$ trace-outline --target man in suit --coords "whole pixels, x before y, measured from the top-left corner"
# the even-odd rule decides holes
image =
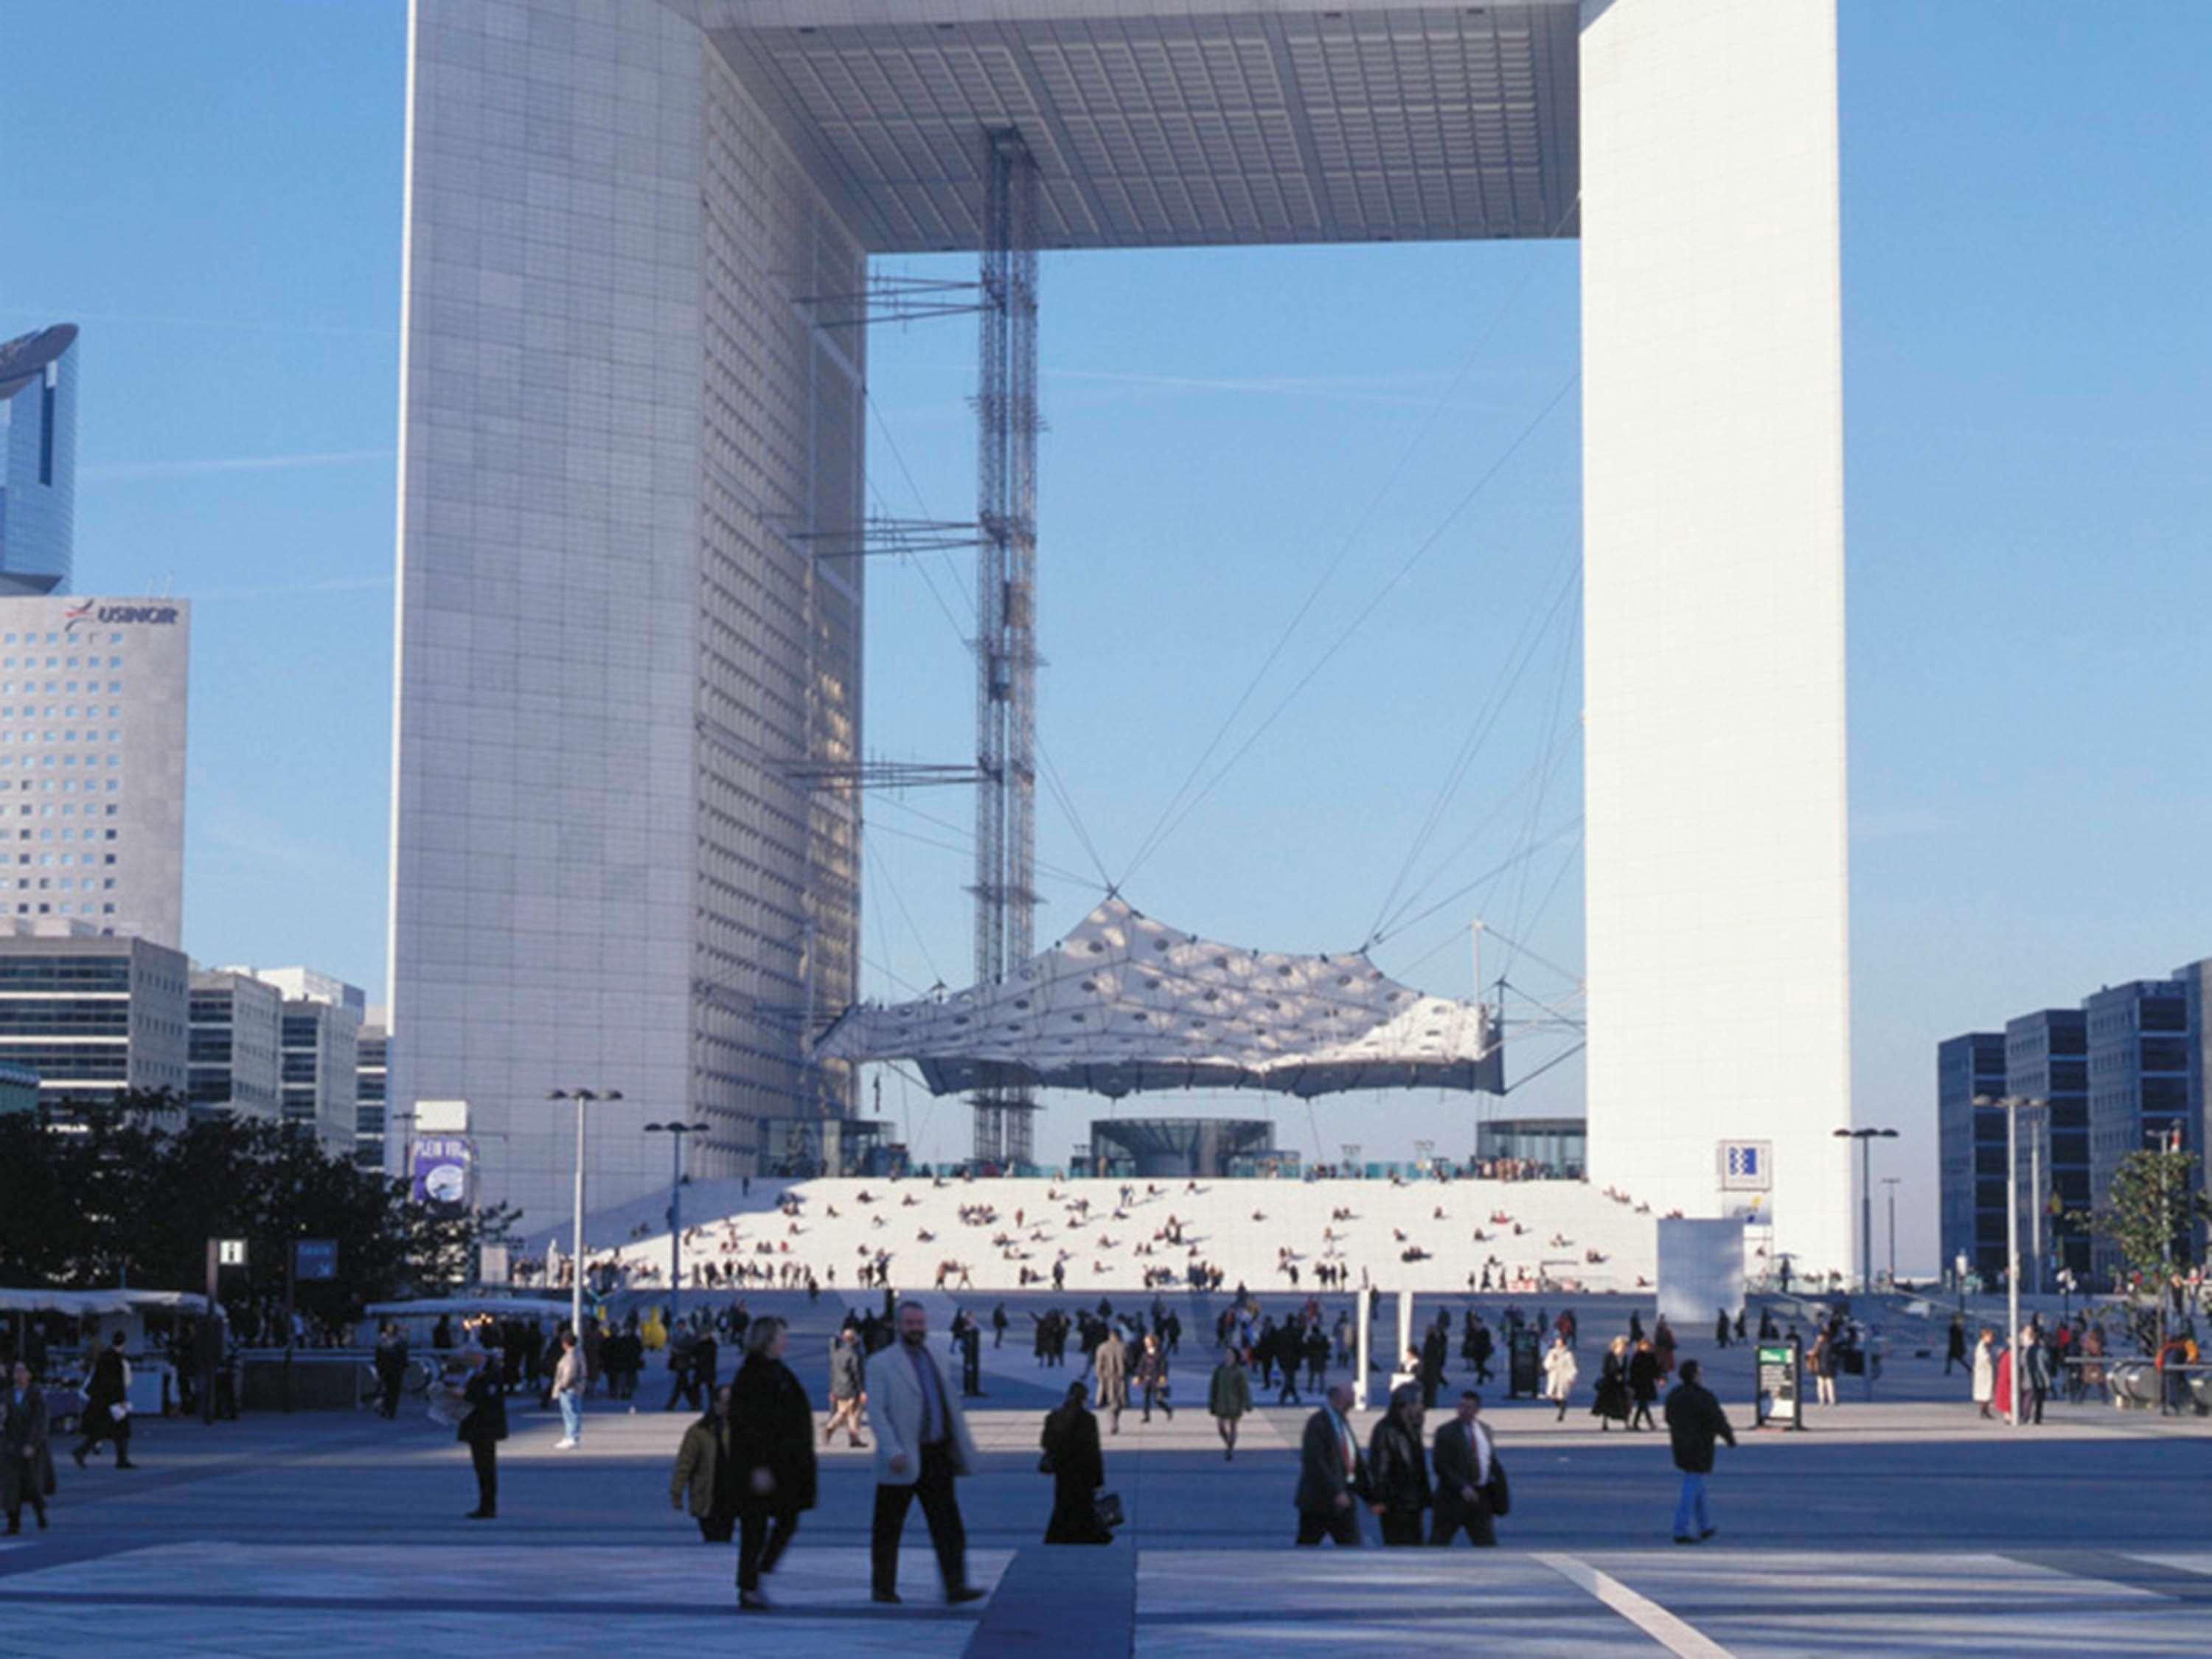
[[[1297,1546],[1316,1546],[1326,1535],[1341,1547],[1358,1547],[1361,1539],[1355,1500],[1369,1489],[1367,1464],[1347,1420],[1354,1394],[1349,1385],[1340,1383],[1328,1389],[1326,1405],[1307,1419],[1302,1442],[1300,1474],[1295,1499],[1298,1514]]]
[[[1127,1348],[1119,1333],[1109,1325],[1093,1354],[1093,1363],[1097,1385],[1097,1410],[1109,1413],[1112,1433],[1118,1434],[1120,1417],[1127,1405]]]
[[[125,1334],[119,1329],[94,1362],[85,1389],[85,1404],[82,1417],[85,1436],[71,1454],[79,1468],[84,1468],[88,1453],[103,1439],[113,1443],[116,1468],[135,1468],[128,1456],[131,1430],[128,1406],[131,1371],[125,1356]]]
[[[1481,1398],[1474,1390],[1462,1393],[1455,1416],[1438,1430],[1432,1443],[1432,1465],[1436,1480],[1431,1545],[1449,1546],[1463,1529],[1475,1547],[1494,1547],[1497,1543],[1488,1490],[1492,1477],[1493,1449],[1490,1431],[1478,1420]]]
[[[896,1309],[897,1342],[869,1364],[866,1372],[867,1414],[874,1438],[877,1489],[872,1530],[872,1595],[878,1603],[896,1603],[897,1553],[909,1504],[920,1499],[949,1605],[976,1601],[985,1593],[966,1583],[964,1530],[953,1485],[956,1477],[973,1472],[977,1454],[957,1396],[927,1346],[927,1322],[925,1308],[909,1300]]]

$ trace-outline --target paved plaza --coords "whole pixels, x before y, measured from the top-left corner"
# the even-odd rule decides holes
[[[1039,1413],[1069,1374],[1038,1370],[1017,1333],[986,1359],[986,1399],[971,1408],[985,1467],[961,1486],[975,1579],[992,1597],[954,1612],[941,1607],[918,1514],[911,1522],[897,1609],[867,1599],[868,1458],[840,1446],[824,1454],[821,1500],[770,1585],[775,1612],[736,1613],[732,1547],[706,1545],[667,1502],[667,1469],[685,1413],[659,1411],[665,1385],[648,1373],[635,1414],[595,1401],[580,1452],[556,1452],[556,1419],[519,1407],[501,1462],[501,1518],[464,1522],[473,1492],[465,1449],[422,1418],[306,1413],[209,1427],[175,1419],[142,1425],[133,1473],[62,1462],[54,1529],[0,1548],[0,1654],[49,1654],[155,1648],[170,1654],[593,1654],[712,1648],[769,1633],[788,1650],[819,1638],[845,1654],[1401,1653],[1485,1641],[1506,1652],[1572,1655],[2200,1654],[2212,1650],[2212,1538],[2203,1481],[2212,1425],[2055,1405],[2039,1431],[1980,1422],[1937,1360],[1894,1358],[1875,1403],[1846,1395],[1801,1436],[1748,1432],[1747,1359],[1697,1346],[1745,1443],[1723,1458],[1712,1490],[1717,1539],[1690,1550],[1668,1541],[1674,1483],[1663,1435],[1602,1434],[1579,1406],[1561,1425],[1547,1408],[1490,1398],[1515,1497],[1498,1552],[1292,1550],[1291,1493],[1303,1407],[1263,1406],[1229,1464],[1199,1408],[1206,1363],[1187,1339],[1173,1422],[1129,1416],[1105,1442],[1109,1486],[1124,1497],[1130,1525],[1110,1549],[1043,1548],[1049,1483],[1035,1471]],[[818,1395],[824,1340],[842,1304],[753,1297],[752,1306],[799,1314],[792,1356]],[[1586,1382],[1607,1316],[1595,1304],[1583,1312]],[[1188,1329],[1211,1322],[1205,1305],[1178,1299]],[[940,1332],[950,1303],[931,1297]]]

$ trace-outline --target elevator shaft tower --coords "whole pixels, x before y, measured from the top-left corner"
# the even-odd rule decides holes
[[[1033,951],[1036,759],[1035,638],[1038,185],[1036,163],[1018,131],[1000,128],[986,134],[981,260],[981,303],[978,388],[977,758],[974,957],[977,984],[995,984]],[[975,1095],[975,1159],[1003,1165],[1032,1161],[1035,1103],[1025,1086],[994,1081]]]

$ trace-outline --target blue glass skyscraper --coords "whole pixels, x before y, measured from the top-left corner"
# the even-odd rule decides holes
[[[69,591],[73,546],[77,328],[64,323],[0,343],[0,597],[44,594]]]

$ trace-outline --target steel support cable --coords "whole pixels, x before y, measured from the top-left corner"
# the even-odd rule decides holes
[[[1547,735],[1543,779],[1531,800],[1522,832],[1524,839],[1535,832],[1548,792],[1549,783],[1565,750],[1561,738],[1560,715],[1565,699],[1569,671],[1575,658],[1571,647],[1562,646],[1559,671],[1546,723]],[[1524,864],[1516,873],[1509,927],[1516,933],[1523,929],[1525,907],[1532,864]],[[1501,979],[1510,973],[1513,965],[1515,947],[1510,945],[1506,959],[1500,969]],[[1574,630],[1569,630],[1566,638],[1571,642]]]
[[[1580,984],[1583,977],[1581,974],[1549,959],[1522,943],[1498,933],[1498,937],[1534,962],[1558,974],[1572,983]],[[1486,934],[1497,932],[1486,927]]]
[[[974,851],[972,842],[966,845],[941,841],[876,820],[871,824],[872,830],[965,858],[972,858]],[[1095,884],[1091,877],[1064,870],[1058,866],[1041,864],[1036,868],[1037,875],[1091,891]]]
[[[1116,886],[1125,886],[1160,844],[1184,822],[1335,657],[1525,445],[1580,380],[1579,367],[1565,380],[1508,445],[1355,615],[1315,662],[1173,819],[1148,839]]]
[[[1580,814],[1561,823],[1527,848],[1514,854],[1413,915],[1392,927],[1370,942],[1370,951],[1449,906],[1478,887],[1510,870],[1521,860],[1533,856],[1581,826]]]
[[[965,838],[967,846],[956,849],[972,854],[974,833],[971,826],[956,823],[926,812],[897,796],[886,794],[876,798],[880,804],[891,806],[950,834]],[[1047,861],[1038,860],[1035,866],[1037,872],[1071,884],[1088,888],[1092,884],[1091,877]],[[943,846],[908,832],[907,837],[927,845]],[[890,831],[891,826],[878,825]]]
[[[1549,906],[1569,870],[1573,868],[1583,850],[1584,836],[1578,832],[1534,911],[1524,921],[1516,921],[1516,931],[1532,933]],[[1509,942],[1509,951],[1514,954],[1525,954],[1524,947]],[[1509,955],[1508,969],[1511,964],[1512,956]],[[1501,969],[1501,978],[1506,970]]]
[[[1479,842],[1493,821],[1510,806],[1514,799],[1533,783],[1540,788],[1545,787],[1549,771],[1559,764],[1558,757],[1540,757],[1519,782],[1498,799],[1492,811],[1469,830],[1401,900],[1396,912],[1385,920],[1377,938],[1387,938],[1404,930],[1400,919],[1451,869],[1459,859]]]
[[[1565,1051],[1547,1060],[1525,1077],[1506,1085],[1504,1091],[1508,1096],[1527,1085],[1558,1066],[1582,1053],[1587,1046],[1587,1041],[1575,1043]]]
[[[881,856],[872,852],[866,852],[866,857],[873,859],[879,879],[883,881],[915,940],[926,964],[938,984],[944,984],[944,977],[927,945],[926,939],[915,924],[897,884],[890,876],[885,862]]]
[[[1387,499],[1534,277],[1533,264],[1514,285],[1385,478],[1302,601],[1198,758],[1164,805],[1158,818],[1140,844],[1119,885],[1133,875],[1136,865],[1148,856],[1154,841],[1167,830],[1170,819],[1234,726],[1235,723],[1357,543],[1362,529]],[[1550,232],[1556,237],[1579,207],[1580,191]]]
[[[1068,791],[1060,781],[1041,736],[1033,744],[1048,788],[1096,868],[1103,890],[1112,893],[1115,884]],[[922,517],[929,517],[929,508],[915,476],[897,446],[884,414],[865,386],[862,393],[878,429],[894,458]],[[915,568],[964,649],[972,650],[975,644],[942,594],[926,566],[917,562]],[[957,585],[973,624],[974,600]],[[880,495],[870,486],[880,506],[887,508]],[[1040,861],[1035,866],[1041,872],[1047,867]],[[952,556],[948,550],[944,556],[949,563]],[[1087,878],[1078,878],[1087,884]]]
[[[1568,565],[1568,578],[1549,605],[1534,617],[1523,620],[1522,636],[1516,639],[1486,700],[1480,708],[1419,829],[1369,929],[1370,939],[1389,921],[1404,884],[1435,835],[1474,762],[1502,718],[1514,691],[1541,646],[1575,582],[1571,561],[1561,561]]]

